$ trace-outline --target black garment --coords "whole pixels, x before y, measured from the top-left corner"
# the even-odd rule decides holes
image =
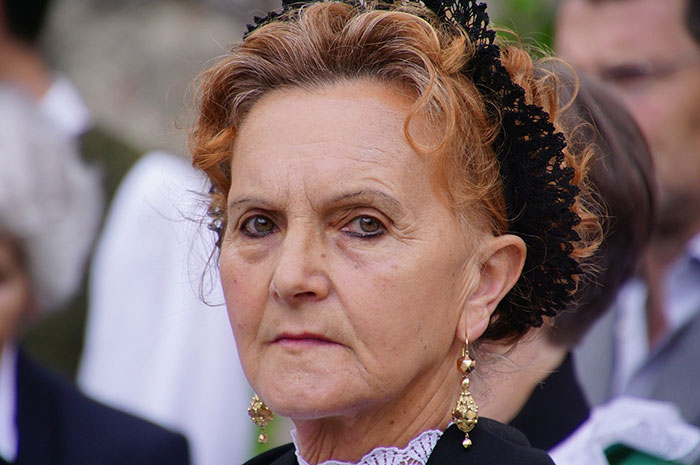
[[[17,404],[16,419],[19,443],[15,465],[189,465],[189,454],[187,442],[182,435],[171,432],[153,424],[103,405],[85,396],[72,384],[41,368],[24,355],[20,349],[17,362]]]
[[[537,386],[520,412],[509,424],[524,433],[533,447],[545,450],[550,450],[571,435],[589,417],[590,409],[575,375],[572,357],[569,353],[564,361],[553,373]]]
[[[426,465],[553,465],[554,463],[545,452],[530,448],[526,438],[518,431],[508,426],[486,418],[480,418],[478,424],[470,434],[473,444],[468,450],[461,445],[464,435],[453,425],[447,429],[437,443]],[[250,460],[244,465],[298,465],[292,443],[269,451]]]

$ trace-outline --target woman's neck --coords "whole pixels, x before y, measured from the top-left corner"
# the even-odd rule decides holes
[[[434,376],[409,386],[406,392],[395,400],[387,402],[379,406],[369,406],[356,415],[340,416],[311,420],[295,420],[297,441],[300,454],[309,464],[314,465],[331,459],[339,461],[356,462],[369,452],[378,447],[406,447],[410,441],[424,431],[433,429],[444,430],[451,420],[451,411],[459,394],[459,378],[454,361],[443,364]]]

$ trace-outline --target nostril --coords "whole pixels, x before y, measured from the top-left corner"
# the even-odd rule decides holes
[[[316,293],[312,292],[308,291],[310,292],[304,292],[295,294],[295,298],[304,300],[307,299],[311,299],[316,297]]]

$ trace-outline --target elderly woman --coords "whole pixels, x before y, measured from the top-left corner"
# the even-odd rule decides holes
[[[369,3],[349,1],[296,3],[256,21],[242,43],[202,75],[200,114],[191,141],[195,166],[204,170],[212,181],[209,211],[219,235],[219,267],[230,319],[245,374],[257,394],[250,406],[251,417],[263,428],[274,411],[295,421],[294,443],[254,458],[249,464],[470,464],[475,463],[525,464],[552,463],[545,453],[531,449],[517,431],[479,416],[469,390],[470,344],[478,340],[512,343],[565,305],[582,270],[578,261],[595,246],[588,233],[598,226],[579,196],[580,164],[555,128],[558,112],[553,79],[533,79],[533,64],[526,52],[514,47],[498,48],[482,5],[466,2],[447,5],[424,2]]]

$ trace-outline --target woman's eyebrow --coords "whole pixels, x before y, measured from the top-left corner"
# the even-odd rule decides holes
[[[232,200],[228,203],[227,208],[229,212],[235,209],[247,204],[254,204],[259,208],[273,210],[274,208],[273,204],[266,200],[261,198],[251,197],[241,198]]]
[[[327,208],[341,207],[354,203],[361,203],[370,206],[375,205],[390,214],[400,216],[406,211],[397,199],[386,193],[375,189],[364,189],[341,194],[326,200],[321,203]],[[227,211],[232,212],[249,204],[254,205],[259,208],[269,210],[274,210],[278,207],[262,197],[241,197],[243,198],[233,199],[227,204]]]
[[[399,215],[403,213],[404,209],[399,201],[390,195],[382,191],[371,189],[365,189],[357,191],[342,194],[332,198],[325,202],[327,206],[339,206],[354,203],[366,203],[371,205],[376,204],[383,209],[389,210],[389,213],[397,214]]]

